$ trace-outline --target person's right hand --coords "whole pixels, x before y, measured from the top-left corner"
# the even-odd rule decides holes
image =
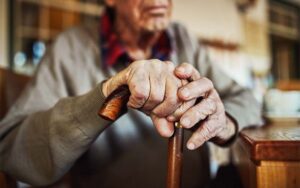
[[[181,87],[183,82],[174,75],[174,71],[175,67],[173,63],[169,62],[165,62],[158,60],[143,60],[141,61],[136,61],[132,63],[126,68],[103,83],[102,89],[105,96],[106,97],[113,91],[122,85],[128,85],[131,94],[127,105],[132,108],[141,110],[152,118],[152,120],[157,130],[162,136],[169,137],[173,134],[174,129],[173,122],[169,122],[166,118],[167,116],[172,114],[182,103],[177,96],[177,90]]]

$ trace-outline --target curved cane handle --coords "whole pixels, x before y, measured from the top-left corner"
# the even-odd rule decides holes
[[[127,108],[126,105],[129,99],[130,93],[128,86],[122,86],[112,92],[106,99],[102,106],[99,110],[98,115],[107,120],[114,121],[119,117],[126,112]]]

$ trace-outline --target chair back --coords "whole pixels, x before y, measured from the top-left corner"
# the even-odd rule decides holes
[[[31,77],[12,72],[11,70],[7,70],[2,68],[0,68],[0,115],[0,119],[2,119],[8,110],[13,104],[22,92],[25,87],[29,81]]]

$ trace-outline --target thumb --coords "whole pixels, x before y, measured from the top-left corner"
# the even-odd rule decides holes
[[[172,121],[173,122],[178,121],[185,112],[189,109],[195,105],[196,101],[196,99],[194,99],[187,101],[183,102],[181,106],[171,115],[170,114],[167,118],[168,121]]]
[[[102,91],[105,97],[107,97],[115,90],[119,87],[127,84],[127,70],[125,69],[123,70],[103,83],[102,87]]]
[[[157,116],[153,115],[151,115],[151,118],[156,129],[161,136],[166,137],[171,137],[173,135],[174,131],[174,122],[171,122],[169,121],[165,118],[161,118]]]
[[[174,70],[176,76],[181,79],[186,79],[190,81],[198,80],[200,78],[200,74],[196,68],[190,64],[188,63],[183,63],[181,64],[175,68],[175,72]]]

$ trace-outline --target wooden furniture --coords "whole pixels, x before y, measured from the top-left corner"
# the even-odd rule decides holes
[[[36,39],[43,40],[47,41],[51,39],[60,32],[71,26],[76,25],[83,21],[83,16],[99,17],[102,10],[102,6],[98,4],[102,1],[95,0],[91,2],[91,0],[86,1],[78,0],[70,0],[66,1],[54,0],[20,0],[15,2],[15,7],[13,7],[19,11],[15,13],[15,19],[16,35],[22,39]]]
[[[12,71],[0,68],[0,103],[1,101],[0,110],[0,118],[1,120],[9,108],[15,101],[19,96],[26,85],[30,79],[31,78],[27,76],[14,73]]]
[[[294,2],[290,1],[269,0],[269,29],[272,66],[271,70],[274,77],[276,81],[280,81],[299,80],[300,78],[299,68],[300,52],[300,29],[299,25],[300,21],[300,6]]]
[[[300,187],[300,124],[297,123],[286,125],[269,125],[258,128],[250,128],[243,130],[240,134],[236,144],[234,145],[233,152],[234,160],[238,167],[244,187],[247,188],[296,188]]]
[[[15,101],[18,97],[30,79],[31,78],[23,75],[16,74],[8,70],[1,68],[0,69],[0,117],[0,121],[4,116],[9,108]],[[16,187],[16,182],[11,178],[5,174],[0,172],[0,187],[3,188],[12,188]]]
[[[281,89],[279,90],[287,91],[296,90],[300,91],[300,80],[279,80],[276,84],[276,88]]]

